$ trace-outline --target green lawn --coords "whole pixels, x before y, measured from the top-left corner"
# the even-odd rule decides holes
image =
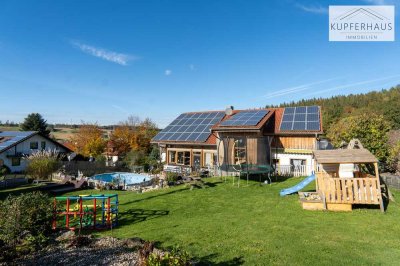
[[[400,203],[391,203],[386,213],[382,214],[378,209],[358,209],[348,213],[306,211],[301,208],[297,195],[279,197],[279,191],[300,181],[297,177],[273,185],[260,186],[256,183],[238,188],[230,182],[225,183],[216,178],[206,179],[208,186],[203,189],[190,190],[182,186],[155,192],[140,194],[130,192],[118,192],[120,197],[120,226],[112,231],[106,231],[101,234],[125,238],[137,236],[147,240],[158,241],[160,246],[167,247],[179,245],[191,254],[206,263],[235,265],[242,263],[248,265],[284,264],[295,265],[335,265],[351,264],[368,265],[375,264],[398,265],[400,258]],[[394,194],[399,199],[400,193],[394,190]],[[89,191],[81,192],[73,194],[91,193]],[[311,185],[306,189],[312,189]]]

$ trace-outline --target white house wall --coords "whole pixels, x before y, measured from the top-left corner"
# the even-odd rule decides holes
[[[314,160],[312,155],[310,154],[301,154],[283,153],[273,153],[273,157],[272,158],[279,160],[279,163],[277,163],[277,167],[286,167],[291,165],[291,159],[297,159],[306,160],[306,171],[307,175],[311,175],[314,168]]]
[[[61,146],[56,144],[53,142],[39,135],[34,135],[28,139],[14,146],[7,150],[0,153],[0,160],[3,160],[4,164],[9,167],[12,172],[21,172],[25,171],[27,164],[25,159],[21,158],[21,164],[18,166],[12,166],[12,158],[8,158],[7,155],[12,155],[20,153],[27,155],[29,155],[36,151],[41,149],[41,143],[43,140],[46,144],[46,150],[52,150],[56,149],[60,152],[66,152],[67,150]],[[38,149],[36,150],[30,150],[30,142],[38,142]]]

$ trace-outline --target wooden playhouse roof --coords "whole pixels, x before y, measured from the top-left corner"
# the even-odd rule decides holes
[[[343,163],[374,163],[378,162],[377,158],[371,153],[366,149],[339,149],[335,150],[314,150],[313,153],[315,158],[318,163],[332,164]]]

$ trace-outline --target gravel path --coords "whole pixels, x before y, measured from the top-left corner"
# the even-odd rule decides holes
[[[5,265],[66,265],[70,266],[95,265],[139,265],[138,258],[139,260],[138,249],[143,246],[143,241],[139,239],[131,239],[121,240],[110,237],[103,237],[105,238],[91,239],[89,244],[81,247],[68,247],[68,244],[57,242],[51,245],[37,253],[10,263],[2,264]]]

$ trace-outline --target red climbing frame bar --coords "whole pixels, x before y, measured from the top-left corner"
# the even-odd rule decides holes
[[[95,197],[94,201],[93,212],[93,229],[96,229],[96,213],[97,209],[96,211],[97,204],[97,200]]]
[[[112,224],[110,222],[111,210],[110,212],[111,205],[111,201],[109,197],[107,200],[108,207],[107,205],[107,225],[108,225]]]

